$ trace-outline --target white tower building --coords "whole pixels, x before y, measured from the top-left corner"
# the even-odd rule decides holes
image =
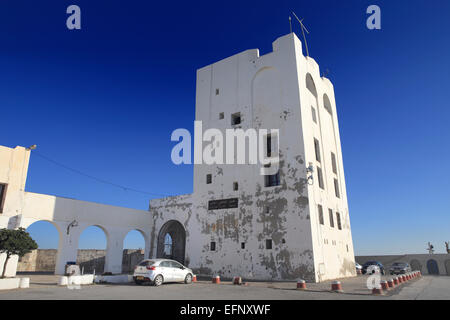
[[[261,165],[198,164],[194,166],[194,194],[152,200],[149,207],[153,218],[149,257],[171,257],[190,266],[199,274],[220,275],[225,277],[240,276],[253,279],[289,280],[301,278],[316,282],[355,275],[354,257],[335,98],[332,82],[320,75],[319,67],[313,59],[302,54],[302,44],[295,34],[291,33],[277,39],[273,44],[273,51],[260,57],[258,49],[248,50],[197,70],[196,120],[202,121],[204,131],[210,128],[220,129],[225,134],[225,130],[231,128],[279,129],[280,166],[277,175],[265,176],[260,174]]]

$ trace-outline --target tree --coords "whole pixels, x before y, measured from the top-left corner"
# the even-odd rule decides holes
[[[27,231],[23,228],[13,229],[0,229],[0,253],[6,253],[6,258],[4,264],[1,278],[4,278],[8,261],[12,255],[17,255],[20,257],[22,257],[33,250],[38,248],[37,244],[31,237]]]

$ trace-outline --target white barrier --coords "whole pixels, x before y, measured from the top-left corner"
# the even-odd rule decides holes
[[[133,282],[133,276],[131,275],[108,275],[106,276],[98,275],[96,276],[95,277],[95,283],[126,283]]]
[[[0,279],[0,290],[17,289],[19,286],[20,282],[20,278],[6,278],[4,279]]]
[[[86,275],[82,275],[66,276],[62,276],[59,278],[58,285],[62,286],[73,285],[85,285],[92,284],[94,281],[94,275],[92,274],[88,274]]]
[[[29,288],[30,284],[30,278],[20,278],[19,287],[22,288]]]

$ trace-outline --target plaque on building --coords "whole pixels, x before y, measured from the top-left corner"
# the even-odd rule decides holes
[[[237,208],[238,208],[238,198],[230,198],[230,199],[210,200],[208,203],[208,210],[224,209]]]

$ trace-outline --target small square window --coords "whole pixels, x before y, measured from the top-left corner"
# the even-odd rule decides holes
[[[212,182],[212,175],[211,174],[207,174],[206,177],[206,182],[207,184],[211,184]]]
[[[268,249],[268,250],[272,249],[272,241],[271,239],[267,239],[266,242],[266,249]]]
[[[217,95],[219,95],[219,90],[220,89],[216,88],[215,93]]]
[[[237,125],[241,124],[241,115],[239,111],[238,113],[232,114],[231,117],[231,124],[233,125]]]
[[[216,249],[216,242],[211,242],[210,245],[210,251],[215,251]]]
[[[220,121],[222,119],[224,119],[224,113],[222,112],[220,114],[219,112],[219,117]]]
[[[238,186],[238,182],[233,182],[233,190],[236,191],[237,191],[239,187]]]
[[[271,187],[280,185],[280,179],[279,170],[276,174],[272,175],[266,175],[264,176],[265,182],[265,187]]]
[[[241,249],[245,249],[245,242],[242,242],[241,245]]]

